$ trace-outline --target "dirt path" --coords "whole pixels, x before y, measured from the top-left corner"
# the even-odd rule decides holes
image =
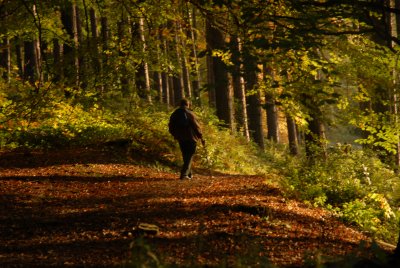
[[[162,263],[173,263],[179,266],[212,265],[224,263],[230,267],[236,262],[261,262],[267,259],[272,263],[281,266],[300,266],[305,256],[312,258],[319,255],[340,255],[348,253],[358,247],[360,241],[367,238],[360,233],[342,224],[329,214],[320,209],[310,208],[298,202],[285,198],[279,190],[265,183],[266,179],[254,176],[239,176],[217,175],[212,178],[200,174],[191,181],[178,181],[177,175],[119,161],[107,152],[101,151],[82,150],[60,152],[56,154],[1,154],[0,172],[0,267],[64,266],[111,267],[118,266],[131,257],[130,245],[134,247],[133,253],[143,249],[155,254]],[[157,235],[147,236],[142,244],[132,229],[140,223],[150,223],[158,226],[161,230]]]

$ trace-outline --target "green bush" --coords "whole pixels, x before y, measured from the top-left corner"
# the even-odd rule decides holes
[[[379,237],[387,240],[393,242],[394,237],[391,237],[389,230],[398,229],[398,216],[394,213],[394,208],[399,204],[393,196],[394,189],[399,185],[399,178],[390,168],[386,166],[376,157],[362,151],[354,151],[346,153],[340,150],[334,150],[329,152],[327,158],[318,160],[311,165],[301,161],[287,161],[288,164],[285,173],[287,179],[286,184],[293,193],[312,205],[326,207],[335,213],[345,221],[352,223],[369,232]]]

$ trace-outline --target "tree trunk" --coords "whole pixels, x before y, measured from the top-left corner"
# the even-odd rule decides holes
[[[176,39],[177,49],[180,53],[181,65],[181,74],[183,81],[183,88],[185,93],[185,97],[189,99],[193,98],[192,97],[192,86],[190,80],[190,75],[188,66],[189,66],[186,53],[186,47],[185,43],[187,43],[183,39],[184,33],[183,35],[182,25],[178,22],[176,22],[176,32],[180,34],[179,35],[175,35]]]
[[[250,137],[248,125],[247,106],[246,96],[245,89],[245,82],[242,74],[243,70],[243,65],[241,55],[240,57],[242,51],[241,46],[241,40],[236,37],[231,37],[231,41],[232,59],[234,63],[233,72],[233,80],[234,100],[236,110],[235,111],[237,126],[238,130],[241,130],[243,134],[247,141],[250,141]]]
[[[252,92],[247,97],[247,111],[249,122],[249,127],[250,135],[254,141],[258,144],[261,149],[265,149],[263,128],[262,119],[262,110],[261,106],[260,93],[258,89],[258,74],[257,62],[255,57],[251,56],[248,52],[244,51],[244,57],[243,55],[244,65],[244,76],[246,83],[246,90],[248,93]]]
[[[99,33],[97,23],[97,19],[95,11],[92,7],[89,12],[90,16],[91,34],[92,38],[90,43],[93,67],[97,76],[101,71],[101,67],[99,59],[99,52],[98,45]]]
[[[265,107],[266,105],[267,125],[267,139],[268,139],[275,142],[279,142],[279,132],[278,115],[277,106],[276,108],[274,97],[270,94],[267,93],[265,97],[266,97],[266,102]]]
[[[177,71],[174,75],[173,81],[174,83],[174,103],[178,103],[181,99],[186,97],[185,94],[185,85],[183,75],[183,67],[181,63],[183,62],[182,57],[183,57],[180,50],[180,44],[178,36],[178,28],[175,24],[174,27],[174,35],[175,45],[176,61],[179,65],[180,62],[180,68],[176,68],[180,71]]]
[[[26,77],[24,75],[24,65],[25,67],[24,61],[24,57],[21,55],[23,55],[22,50],[20,39],[17,37],[15,41],[15,47],[16,59],[17,63],[18,71],[20,77],[22,78]]]
[[[213,61],[212,52],[211,54],[212,49],[210,46],[209,42],[205,42],[207,43],[207,51],[208,51],[206,60],[207,68],[207,86],[208,96],[209,106],[213,108],[217,107],[216,106],[216,100],[215,83],[215,79]],[[206,19],[206,39],[207,37],[207,33],[209,28],[211,28],[210,22]]]
[[[119,59],[122,63],[120,67],[120,75],[119,73],[120,80],[120,84],[122,96],[126,97],[127,96],[129,95],[131,86],[132,85],[131,76],[127,67],[126,60],[127,56],[125,51],[125,47],[123,43],[124,38],[126,34],[127,28],[126,30],[126,25],[129,25],[128,20],[128,19],[123,16],[121,16],[121,20],[117,22],[117,26],[118,30],[117,31],[118,41],[121,47],[119,51]]]
[[[197,28],[196,12],[196,10],[193,6],[191,13],[189,7],[187,7],[188,19],[189,17],[190,36],[192,43],[192,55],[193,61],[191,64],[193,65],[192,72],[193,78],[192,85],[194,97],[198,105],[201,105],[200,92],[201,78],[199,66],[199,62],[197,54],[197,36],[196,31],[192,30]]]
[[[62,45],[60,45],[60,43],[58,39],[53,39],[53,58],[54,62],[53,71],[53,82],[58,83],[56,82],[60,82],[63,78],[63,72],[62,68],[63,64],[61,54],[62,56]]]
[[[159,103],[163,103],[163,81],[161,72],[157,71],[155,71],[154,74],[154,85],[157,90],[158,96],[158,101]]]
[[[76,5],[66,2],[64,7],[62,11],[62,22],[65,29],[67,33],[73,42],[71,43],[64,43],[63,55],[64,71],[64,76],[68,84],[71,85],[79,86],[79,60],[77,51],[78,41],[77,23],[76,10]],[[71,92],[66,92],[66,96],[70,96]]]
[[[86,66],[85,53],[85,43],[84,41],[82,28],[83,28],[82,24],[82,20],[81,11],[78,7],[77,5],[73,5],[74,9],[75,19],[75,32],[74,39],[76,50],[77,56],[77,60],[75,64],[76,67],[77,65],[77,87],[86,88],[88,83],[87,78],[88,78],[86,72],[88,68],[88,66]]]
[[[216,107],[217,117],[222,120],[224,124],[232,130],[234,129],[233,111],[232,98],[232,88],[229,82],[229,77],[227,67],[223,61],[218,57],[214,56],[212,59],[212,68],[214,80],[215,92]],[[208,44],[211,54],[214,49],[222,50],[226,50],[226,46],[225,39],[223,34],[220,30],[215,27],[212,27],[209,22],[207,25],[206,34],[207,46]]]
[[[305,146],[306,156],[312,161],[318,158],[326,159],[325,140],[325,135],[324,126],[322,122],[319,118],[319,114],[312,114],[310,119],[307,120],[308,124],[308,130],[305,134]]]
[[[172,87],[170,87],[170,83],[169,68],[167,63],[167,66],[164,66],[164,70],[162,72],[162,77],[163,83],[162,81],[163,91],[163,97],[164,103],[168,104],[167,105],[167,107],[171,106],[171,102],[173,105],[173,102],[171,100],[171,93]],[[162,44],[163,51],[165,55],[165,58],[168,58],[169,53],[168,49],[168,45],[167,40],[162,40],[162,38],[160,35],[160,41]]]
[[[1,43],[1,40],[0,43],[0,68],[4,69],[0,71],[3,73],[2,74],[2,78],[8,83],[10,82],[11,68],[11,55],[10,40],[8,37],[4,37]],[[6,18],[5,19],[5,21],[8,21],[7,15],[8,15],[6,10],[1,10],[0,8],[0,17]]]
[[[164,102],[167,106],[168,107],[171,105],[170,100],[170,94],[169,81],[169,77],[167,72],[163,71],[162,74],[162,86],[163,94],[162,92],[163,104]]]
[[[145,86],[144,91],[145,89],[145,96],[148,103],[152,103],[151,90],[150,79],[150,75],[148,63],[146,59],[144,59],[143,62],[143,70]],[[145,34],[144,23],[144,18],[140,18],[139,21],[139,27],[140,37],[142,44],[142,49],[143,55],[146,55],[147,51],[147,47]]]
[[[287,127],[288,135],[289,146],[290,154],[293,155],[298,155],[298,150],[297,131],[295,122],[292,117],[288,116],[286,116]]]
[[[168,76],[168,83],[170,91],[168,92],[170,92],[169,97],[170,97],[169,101],[171,105],[172,106],[174,107],[177,103],[175,101],[175,95],[174,84],[174,80],[172,76]]]
[[[9,38],[4,38],[3,41],[4,42],[0,45],[3,47],[1,52],[0,55],[0,68],[3,68],[3,72],[2,77],[8,83],[10,82],[11,68],[11,53],[10,42]]]
[[[173,78],[172,76],[173,85],[172,90],[173,88],[173,93],[174,99],[173,103],[176,104],[183,98],[184,98],[183,79],[181,75],[182,74],[174,74]]]
[[[36,53],[34,41],[25,41],[24,44],[24,81],[28,81],[32,84],[34,84],[36,78],[35,75],[35,70],[37,65],[36,62]]]

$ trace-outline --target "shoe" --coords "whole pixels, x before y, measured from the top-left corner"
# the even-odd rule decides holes
[[[184,177],[180,177],[180,180],[191,180],[191,177],[187,176],[182,176]]]

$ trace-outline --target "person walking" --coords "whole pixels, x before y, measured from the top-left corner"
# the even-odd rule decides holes
[[[190,109],[190,102],[186,99],[182,99],[180,102],[180,106],[172,113],[170,117],[168,126],[170,134],[178,141],[181,152],[182,153],[183,163],[180,174],[180,179],[183,180],[192,179],[192,169],[191,169],[193,157],[196,151],[197,143],[199,141],[201,141],[204,147],[205,143],[199,123],[194,113]]]

